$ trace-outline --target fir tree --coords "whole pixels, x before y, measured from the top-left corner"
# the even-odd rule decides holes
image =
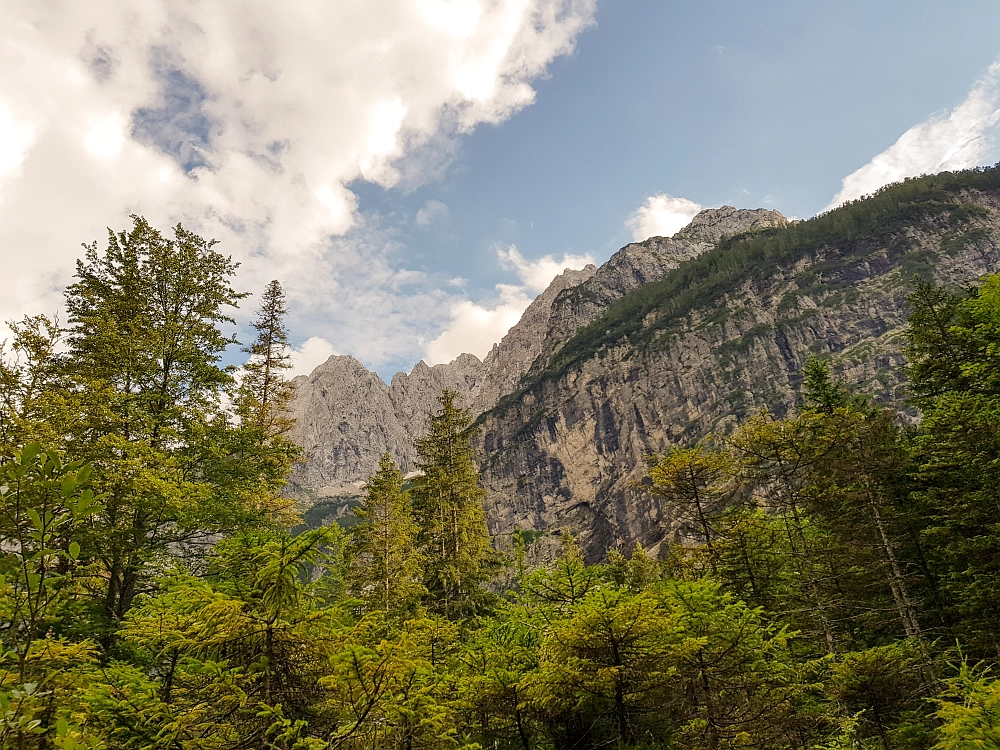
[[[431,417],[428,435],[417,441],[417,467],[423,474],[413,489],[415,516],[420,527],[419,546],[426,558],[424,583],[428,591],[430,608],[456,618],[474,614],[488,598],[481,587],[491,576],[490,570],[496,563],[482,505],[485,494],[478,484],[479,475],[474,464],[470,430],[471,420],[468,411],[455,406],[456,392],[445,390],[439,399],[441,410]]]

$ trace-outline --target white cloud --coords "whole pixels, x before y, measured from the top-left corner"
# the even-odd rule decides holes
[[[493,300],[481,303],[463,300],[450,305],[450,320],[440,335],[427,345],[425,360],[430,364],[450,362],[462,353],[470,353],[483,358],[519,319],[534,297],[545,289],[555,276],[568,269],[579,269],[595,261],[592,256],[566,254],[559,260],[550,255],[531,261],[525,260],[514,245],[507,248],[496,248],[502,266],[515,271],[522,283],[518,285],[500,284],[496,287],[497,295]]]
[[[872,193],[885,185],[913,176],[974,167],[992,160],[991,155],[995,155],[995,137],[1000,118],[1000,60],[991,66],[984,77],[977,82],[965,100],[952,111],[935,115],[909,129],[889,148],[875,157],[867,164],[844,178],[841,189],[824,210],[829,210],[849,201]]]
[[[26,124],[17,121],[7,104],[0,99],[0,181],[7,175],[12,175],[23,162],[25,155],[33,140],[33,133],[31,128]]]
[[[0,306],[0,320],[57,309],[82,241],[102,240],[107,228],[123,229],[134,211],[164,229],[176,222],[221,241],[220,248],[242,263],[239,286],[256,291],[276,275],[283,282],[295,317],[290,323],[299,335],[323,337],[376,366],[387,357],[418,355],[418,335],[447,315],[453,298],[436,290],[447,282],[406,271],[402,249],[383,228],[360,220],[349,184],[360,177],[383,186],[413,185],[438,174],[455,152],[454,138],[482,123],[499,123],[533,101],[531,84],[555,57],[571,52],[578,34],[593,21],[596,0],[350,0],[318,4],[310,0],[178,3],[164,0],[56,4],[8,0],[0,36],[0,256],[6,283]]]
[[[447,220],[450,215],[450,211],[447,205],[440,201],[431,199],[425,202],[424,206],[419,209],[415,216],[415,223],[417,226],[426,227],[438,222]]]
[[[450,312],[451,319],[444,331],[427,346],[425,359],[430,365],[450,362],[462,353],[471,353],[482,359],[518,320],[531,301],[520,286],[498,285],[499,300],[494,302],[493,306],[478,304],[468,300],[462,300],[451,305]]]
[[[523,287],[526,291],[536,295],[544,290],[555,277],[567,269],[580,269],[589,264],[595,262],[591,254],[582,255],[564,254],[560,260],[551,255],[544,256],[534,261],[525,260],[515,246],[511,245],[507,249],[497,248],[497,252],[502,266],[515,271],[522,282]]]
[[[292,368],[287,372],[287,378],[291,379],[300,375],[309,375],[313,369],[324,362],[331,356],[338,354],[331,343],[321,337],[311,337],[303,343],[299,349],[294,349],[290,352]]]
[[[696,203],[684,198],[677,198],[662,193],[647,197],[645,203],[636,210],[625,223],[625,227],[632,233],[633,240],[639,242],[654,236],[670,237],[686,226],[703,207]]]

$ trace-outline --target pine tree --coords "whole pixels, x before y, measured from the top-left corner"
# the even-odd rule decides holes
[[[410,612],[424,590],[420,580],[422,559],[416,549],[417,526],[413,519],[409,494],[403,490],[402,477],[388,452],[380,459],[379,470],[367,480],[364,503],[353,511],[362,521],[352,528],[348,546],[349,571],[347,584],[354,594],[365,600],[369,608],[389,613],[405,614]]]
[[[674,449],[652,459],[649,475],[653,483],[648,488],[651,492],[664,498],[693,531],[708,552],[708,562],[713,574],[717,572],[718,556],[714,544],[718,531],[712,524],[724,508],[731,495],[730,478],[733,474],[731,458],[725,452],[709,450],[699,446],[694,448]]]
[[[251,356],[243,368],[244,374],[240,391],[240,408],[243,418],[272,434],[280,434],[288,431],[293,424],[283,413],[293,395],[292,385],[284,379],[284,373],[291,368],[287,331],[284,322],[287,312],[284,292],[278,280],[272,280],[264,291],[256,320],[251,324],[257,333],[255,341],[241,350]]]
[[[426,559],[424,582],[429,594],[430,608],[457,619],[474,614],[489,598],[481,587],[490,578],[497,561],[491,550],[491,542],[482,503],[485,494],[478,484],[479,475],[474,464],[470,430],[471,420],[468,411],[455,406],[456,393],[446,389],[439,399],[441,410],[431,417],[429,433],[417,442],[417,467],[423,474],[413,487],[414,509],[420,532],[418,538],[419,546]]]

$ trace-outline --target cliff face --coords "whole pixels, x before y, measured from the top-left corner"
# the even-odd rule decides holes
[[[693,258],[710,249],[724,236],[730,236],[749,231],[787,226],[788,222],[779,212],[764,209],[748,210],[724,206],[717,209],[708,209],[699,213],[689,225],[670,238],[655,237],[623,247],[587,279],[558,293],[553,299],[546,326],[535,333],[540,342],[537,347],[541,355],[549,356],[581,327],[593,321],[609,307],[628,294],[676,269],[683,261]]]
[[[1000,169],[911,180],[866,200],[808,221],[790,224],[776,211],[724,208],[705,211],[673,238],[654,238],[624,247],[600,268],[569,271],[557,278],[482,362],[467,354],[448,365],[418,366],[387,385],[350,357],[335,357],[298,383],[296,438],[305,446],[307,460],[292,479],[303,496],[355,491],[387,449],[405,471],[413,468],[413,441],[426,430],[426,417],[444,386],[457,390],[479,419],[477,445],[491,530],[500,536],[521,529],[575,532],[590,558],[600,557],[610,546],[655,548],[675,532],[673,512],[655,497],[632,489],[645,474],[645,456],[731,428],[763,407],[781,416],[792,407],[801,367],[811,354],[830,358],[835,374],[880,400],[902,407],[901,346],[914,275],[964,285],[1000,268]]]
[[[896,212],[893,226],[830,230],[826,240],[809,227],[784,229],[749,245],[720,246],[683,269],[612,307],[590,327],[581,329],[546,361],[535,362],[534,374],[514,397],[482,416],[478,447],[493,534],[509,534],[517,524],[523,529],[572,529],[591,559],[599,557],[610,547],[654,549],[674,533],[674,514],[655,497],[635,490],[633,484],[645,475],[645,456],[735,427],[741,419],[764,408],[783,416],[793,404],[801,367],[811,354],[830,357],[836,374],[884,402],[901,404],[900,349],[915,274],[964,285],[1000,268],[1000,190],[937,194],[920,210]],[[701,288],[704,300],[691,302],[689,290]],[[828,216],[823,227],[836,227],[839,216]],[[729,263],[735,268],[728,278],[719,270]]]
[[[468,353],[449,363],[430,367],[420,361],[409,374],[397,373],[389,386],[350,356],[333,356],[307,376],[296,378],[296,397],[291,410],[297,425],[291,437],[305,449],[305,462],[291,476],[291,493],[304,498],[356,493],[365,479],[377,468],[379,458],[388,450],[404,473],[414,469],[414,441],[427,431],[429,413],[437,408],[437,398],[446,387],[461,394],[459,402],[477,415],[494,407],[502,397],[514,392],[533,364],[549,355],[580,326],[592,320],[628,293],[678,267],[679,263],[711,248],[721,236],[759,228],[782,226],[788,222],[777,212],[764,210],[750,211],[725,207],[701,212],[689,226],[673,238],[656,237],[624,247],[599,269],[592,265],[557,276],[483,361]]]
[[[429,367],[420,361],[410,374],[398,373],[388,385],[351,356],[332,356],[309,375],[295,378],[296,395],[291,406],[291,415],[297,424],[289,436],[305,450],[304,462],[296,467],[290,479],[290,493],[305,500],[334,495],[355,495],[367,477],[374,472],[382,455],[388,450],[404,473],[414,469],[414,440],[426,433],[429,413],[435,409],[437,396],[446,388],[463,393],[465,406],[471,406],[470,396],[482,372],[482,363],[474,355],[464,354],[451,363]]]

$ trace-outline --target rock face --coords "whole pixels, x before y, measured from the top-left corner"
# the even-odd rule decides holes
[[[634,486],[645,474],[644,456],[718,432],[724,433],[763,407],[781,416],[793,405],[799,370],[811,354],[830,358],[836,374],[882,401],[901,404],[900,349],[914,273],[964,285],[1000,268],[1000,173],[931,189],[921,206],[894,211],[891,200],[868,212],[863,204],[831,218],[791,225],[776,211],[723,208],[704,211],[673,238],[656,237],[624,247],[600,267],[566,272],[557,278],[482,362],[468,354],[447,365],[417,365],[409,375],[398,374],[388,386],[350,357],[334,357],[298,383],[296,436],[309,458],[292,479],[305,495],[358,487],[387,449],[406,471],[413,466],[413,440],[426,429],[426,417],[442,387],[457,389],[478,417],[477,447],[491,531],[500,537],[519,528],[576,533],[589,558],[599,558],[609,547],[631,548],[638,542],[651,551],[678,532],[674,511]],[[726,240],[758,229],[751,239]],[[767,251],[745,250],[770,241]],[[912,185],[899,191],[912,198]]]
[[[332,356],[309,375],[295,378],[296,394],[290,411],[297,423],[290,437],[305,449],[305,461],[296,468],[290,480],[291,494],[304,499],[316,499],[323,496],[356,494],[366,478],[374,472],[382,455],[388,450],[403,472],[414,469],[414,440],[427,431],[429,414],[435,407],[437,398],[445,387],[463,394],[468,405],[482,368],[481,360],[470,354],[463,354],[450,364],[431,367],[420,361],[410,374],[398,373],[388,385],[351,356]]]
[[[528,307],[520,320],[482,361],[468,353],[451,362],[430,367],[420,361],[409,374],[397,373],[389,386],[350,356],[333,356],[307,376],[296,378],[296,398],[291,409],[297,425],[291,437],[305,449],[305,463],[297,467],[291,479],[292,494],[306,498],[355,493],[366,478],[377,468],[379,458],[388,450],[404,473],[414,468],[414,441],[428,430],[428,414],[437,408],[437,398],[445,387],[461,394],[460,403],[477,415],[492,408],[502,397],[515,391],[533,363],[548,355],[580,326],[590,322],[624,295],[676,268],[680,262],[711,248],[720,236],[761,228],[782,226],[788,223],[777,211],[725,208],[702,211],[687,227],[672,238],[655,237],[624,247],[599,269],[591,265],[581,270],[566,270]]]
[[[544,292],[535,299],[525,311],[519,321],[487,355],[483,364],[483,374],[474,391],[472,410],[477,415],[495,406],[501,397],[516,390],[518,384],[530,367],[544,352],[552,324],[552,305],[562,293],[591,279],[598,269],[591,264],[580,270],[566,270],[552,281]]]
[[[617,252],[603,265],[581,283],[561,291],[552,302],[548,322],[538,349],[545,355],[550,355],[580,328],[594,320],[612,304],[644,285],[657,280],[678,267],[680,263],[711,249],[721,238],[749,231],[787,226],[788,222],[779,212],[765,209],[748,210],[724,206],[717,209],[708,209],[699,213],[689,225],[670,238],[653,237],[641,242],[629,244]]]
[[[939,282],[970,284],[983,274],[1000,271],[1000,192],[966,192],[951,198],[953,211],[918,218],[896,230],[857,235],[795,254],[792,261],[764,274],[745,268],[722,297],[707,305],[692,304],[672,318],[668,304],[659,304],[633,325],[630,336],[608,340],[588,354],[523,386],[516,398],[482,415],[478,446],[492,532],[501,536],[520,529],[572,530],[591,559],[599,558],[612,546],[626,551],[639,543],[650,551],[679,532],[673,510],[654,496],[637,490],[634,484],[645,476],[644,456],[689,443],[711,433],[727,433],[745,417],[765,408],[780,416],[792,408],[800,370],[811,354],[830,357],[836,374],[881,401],[901,405],[900,350],[914,274],[933,275]],[[713,253],[720,265],[727,261],[721,250]]]

